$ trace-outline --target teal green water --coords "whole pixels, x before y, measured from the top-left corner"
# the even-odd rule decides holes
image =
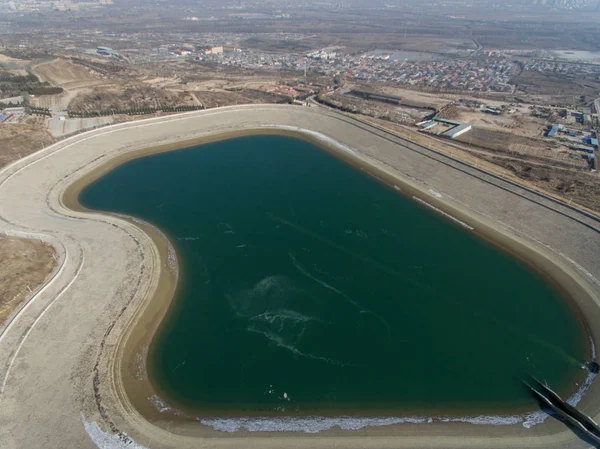
[[[525,373],[538,376],[563,393],[574,391],[573,381],[583,374],[581,364],[589,357],[584,327],[563,297],[532,269],[463,228],[390,189],[310,143],[294,138],[269,135],[238,138],[141,158],[123,164],[85,189],[79,199],[88,208],[128,214],[151,222],[167,234],[177,249],[181,276],[175,301],[151,349],[150,378],[170,403],[228,414],[266,413],[391,413],[395,410],[446,411],[466,409],[476,412],[537,406],[519,380]]]

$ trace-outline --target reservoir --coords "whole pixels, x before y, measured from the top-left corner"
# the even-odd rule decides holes
[[[218,415],[377,415],[513,413],[540,408],[520,380],[529,374],[545,380],[559,393],[569,396],[585,376],[584,363],[591,358],[588,339],[582,319],[559,288],[532,267],[478,235],[476,224],[472,230],[387,186],[362,171],[303,139],[278,135],[250,135],[138,158],[120,165],[84,189],[78,200],[86,208],[124,214],[145,220],[163,231],[175,247],[180,268],[176,295],[149,351],[148,370],[153,386],[168,403],[185,410]]]

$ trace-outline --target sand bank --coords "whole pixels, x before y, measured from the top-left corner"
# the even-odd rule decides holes
[[[93,214],[76,206],[77,190],[125,160],[154,152],[189,146],[204,141],[254,132],[289,133],[310,140],[365,170],[390,185],[427,203],[537,267],[564,289],[589,322],[592,339],[596,342],[600,312],[598,303],[600,264],[596,257],[600,239],[588,217],[569,218],[554,205],[529,200],[506,186],[499,186],[372,133],[334,115],[310,108],[279,106],[249,106],[218,109],[114,126],[68,139],[0,172],[0,227],[42,231],[64,243],[70,251],[70,269],[37,300],[41,306],[63,295],[24,345],[1,398],[0,420],[35,414],[39,424],[33,432],[25,424],[11,421],[5,436],[11,447],[42,447],[41,441],[64,442],[64,437],[82,447],[90,446],[90,429],[121,435],[121,441],[131,437],[142,447],[197,447],[202,444],[247,447],[281,447],[283,434],[240,430],[232,435],[161,411],[161,403],[148,401],[154,390],[145,375],[144,360],[148,345],[173,296],[178,272],[167,240],[151,227],[112,216]],[[353,431],[335,428],[308,438],[295,431],[285,446],[300,447],[508,447],[586,447],[574,435],[552,420],[528,430],[520,423],[494,427],[481,418],[478,425],[443,421],[407,422],[365,428],[352,424],[336,423]],[[0,362],[11,359],[13,346],[19,344],[23,331],[37,321],[35,309],[0,347]],[[580,405],[594,416],[600,412],[599,389],[594,383]],[[50,406],[58,409],[60,414],[49,413]],[[67,398],[58,405],[52,398]],[[220,423],[221,429],[236,424]],[[30,385],[39,386],[32,395]]]

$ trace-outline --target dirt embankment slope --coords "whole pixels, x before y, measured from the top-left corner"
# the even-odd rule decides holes
[[[54,251],[51,245],[36,240],[8,237],[0,235],[0,284],[0,325],[2,325],[15,309],[30,296],[31,292],[38,288],[50,275],[56,263],[53,257]]]
[[[36,123],[42,118],[38,117],[31,117],[31,123],[23,123],[6,125],[0,127],[0,168],[43,148],[55,142],[55,141],[47,131],[43,123]]]
[[[60,87],[64,89],[63,93],[55,95],[46,95],[37,97],[31,101],[37,106],[51,108],[54,110],[62,110],[68,107],[69,103],[77,94],[91,91],[92,88],[107,83],[105,79],[97,73],[88,68],[64,59],[55,59],[55,60],[38,64],[32,67],[32,72],[42,81],[47,82],[53,86]]]

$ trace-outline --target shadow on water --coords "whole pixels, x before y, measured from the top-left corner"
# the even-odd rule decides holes
[[[550,407],[536,394],[528,388],[527,389],[532,398],[536,401],[539,406],[541,411],[547,414],[550,418],[558,421],[565,425],[571,432],[581,440],[587,444],[591,447],[589,448],[600,449],[600,443],[596,441],[578,427],[569,422],[562,417],[557,413]]]

